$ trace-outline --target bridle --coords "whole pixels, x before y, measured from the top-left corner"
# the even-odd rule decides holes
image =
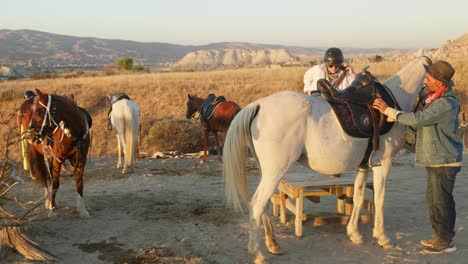
[[[45,128],[47,124],[47,120],[49,120],[49,127],[53,128],[54,128],[53,132],[50,134],[54,134],[56,130],[57,130],[59,126],[55,120],[54,117],[55,111],[56,109],[54,104],[53,112],[51,112],[52,99],[52,95],[48,95],[47,105],[44,105],[39,99],[39,104],[45,108],[46,109],[41,127],[38,133],[38,135],[44,137],[47,135],[43,135],[44,128]],[[37,108],[36,104],[34,104],[33,107],[33,115]],[[32,117],[31,119],[30,128],[32,121]]]
[[[190,103],[190,107],[188,107],[187,112],[188,112],[193,109],[193,113],[191,114],[189,119],[192,121],[196,122],[200,119],[201,115],[198,111],[193,105],[193,104],[192,100]],[[198,115],[195,114],[199,113],[198,114]]]

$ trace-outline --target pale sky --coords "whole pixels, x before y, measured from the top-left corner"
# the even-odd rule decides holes
[[[468,0],[388,0],[384,1],[374,0],[289,0],[285,1],[267,0],[143,0],[0,0],[0,29],[28,29],[72,36],[130,40],[144,42],[159,42],[186,45],[200,45],[218,42],[228,42],[233,41],[266,44],[277,44],[294,46],[315,47],[394,48],[435,48],[468,32]]]

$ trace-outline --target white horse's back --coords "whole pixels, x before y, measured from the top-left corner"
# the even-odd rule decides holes
[[[290,91],[284,91],[256,101],[252,105],[260,104],[260,111],[252,123],[251,131],[254,148],[261,161],[275,162],[284,154],[290,159],[294,157],[291,162],[298,160],[304,165],[320,173],[327,174],[334,174],[344,172],[356,167],[362,161],[369,139],[355,138],[351,137],[345,133],[330,105],[321,96],[310,96]],[[263,171],[263,167],[270,167],[270,164],[260,164]]]

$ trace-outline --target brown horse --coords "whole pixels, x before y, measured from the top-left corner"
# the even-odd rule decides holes
[[[203,142],[204,148],[203,155],[199,163],[203,163],[206,161],[207,151],[207,140],[209,132],[213,132],[215,137],[215,141],[217,152],[218,160],[222,163],[222,158],[220,149],[220,145],[217,132],[225,133],[228,129],[231,122],[235,116],[241,109],[235,102],[229,101],[223,101],[217,106],[213,112],[212,117],[205,121],[201,119],[201,123],[203,135]],[[192,118],[197,111],[201,114],[202,110],[202,104],[204,103],[205,99],[195,96],[188,94],[187,108],[186,117],[188,119]]]
[[[84,206],[83,191],[83,174],[87,159],[87,155],[90,143],[89,126],[89,121],[76,105],[66,98],[61,96],[43,93],[40,90],[36,89],[37,96],[27,96],[20,108],[17,115],[17,123],[23,138],[27,139],[27,143],[24,144],[26,148],[24,152],[26,162],[29,168],[31,177],[38,183],[43,186],[48,196],[46,203],[46,208],[50,210],[49,217],[54,216],[56,206],[55,201],[56,193],[60,184],[59,178],[62,165],[67,160],[74,166],[74,175],[76,179],[77,203],[77,208],[80,212],[80,216],[85,217],[90,217]]]

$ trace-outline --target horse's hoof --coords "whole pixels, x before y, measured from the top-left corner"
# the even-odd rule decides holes
[[[392,241],[388,237],[384,236],[380,238],[379,237],[378,241],[377,241],[380,246],[385,249],[389,249],[394,248],[394,245]]]
[[[202,158],[199,162],[200,164],[204,164],[205,162],[204,158],[203,160]]]
[[[352,243],[357,244],[363,244],[364,242],[363,236],[358,232],[356,231],[350,234],[348,234],[349,238],[350,239]]]
[[[266,244],[267,249],[270,254],[275,255],[280,255],[280,248],[278,244]]]
[[[255,264],[262,264],[266,263],[265,256],[264,258],[263,254],[259,253],[257,253],[254,261]]]
[[[48,218],[55,218],[57,216],[57,212],[56,214],[55,209],[51,210],[50,210],[48,214]]]
[[[90,218],[90,214],[89,213],[86,209],[82,209],[81,211],[80,209],[80,217],[83,218]]]

